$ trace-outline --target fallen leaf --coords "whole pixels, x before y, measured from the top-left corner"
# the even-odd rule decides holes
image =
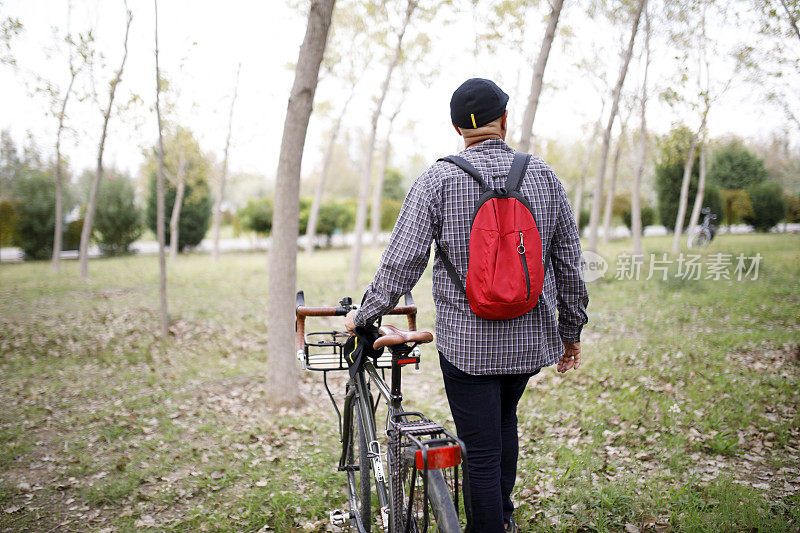
[[[22,509],[22,507],[14,505],[9,507],[4,508],[4,512],[7,514],[12,514]]]
[[[625,526],[625,531],[628,533],[640,533],[640,529],[635,525],[631,523],[626,523]]]

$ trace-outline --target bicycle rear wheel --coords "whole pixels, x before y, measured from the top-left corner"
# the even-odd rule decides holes
[[[461,523],[451,495],[454,488],[441,469],[430,469],[427,473],[427,502],[424,493],[424,473],[416,468],[413,451],[406,450],[398,454],[392,450],[390,460],[397,461],[397,465],[390,465],[394,485],[392,490],[394,521],[392,529],[393,533],[408,532],[417,533],[425,531],[431,531],[447,533],[462,533]]]
[[[348,440],[347,464],[348,488],[351,511],[360,531],[370,533],[372,524],[371,505],[370,470],[371,465],[368,453],[366,434],[363,423],[367,420],[363,415],[361,403],[354,398],[354,406],[352,415],[350,419],[350,428]]]

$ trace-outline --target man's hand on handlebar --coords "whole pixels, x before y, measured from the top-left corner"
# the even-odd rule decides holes
[[[571,369],[577,370],[581,363],[581,353],[580,342],[576,343],[564,343],[565,350],[563,355],[559,360],[557,366],[557,372],[564,373]]]
[[[345,317],[345,327],[350,334],[354,334],[355,326],[356,328],[354,321],[357,310],[354,309],[349,311]]]

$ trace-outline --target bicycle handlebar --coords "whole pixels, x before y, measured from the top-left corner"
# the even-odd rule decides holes
[[[351,310],[356,308],[355,306],[347,305],[332,307],[314,307],[306,306],[303,290],[297,292],[296,303],[296,348],[298,352],[304,350],[305,342],[305,321],[306,317],[340,316],[344,316]],[[388,315],[406,315],[408,322],[408,329],[412,331],[416,331],[416,320],[417,308],[410,292],[405,297],[404,305],[400,305],[389,311]],[[348,302],[350,299],[344,298],[341,303]]]

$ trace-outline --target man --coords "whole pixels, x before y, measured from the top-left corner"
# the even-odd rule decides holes
[[[516,478],[518,443],[516,408],[530,377],[544,367],[557,363],[559,373],[578,368],[581,362],[580,333],[587,320],[586,309],[588,297],[582,277],[579,235],[564,189],[552,170],[539,157],[531,157],[519,191],[530,204],[542,239],[543,261],[550,255],[541,299],[536,307],[519,317],[507,320],[486,320],[472,313],[466,297],[450,279],[440,256],[435,257],[433,271],[433,297],[436,307],[436,337],[445,388],[459,438],[465,442],[468,455],[474,531],[482,533],[516,531],[511,496]],[[449,258],[464,283],[468,266],[471,216],[481,191],[478,184],[455,165],[440,161],[431,166],[418,178],[407,195],[374,280],[367,287],[361,307],[347,315],[344,323],[350,332],[358,325],[368,325],[397,305],[399,298],[414,287],[427,265],[433,240]],[[505,185],[515,152],[506,144],[508,96],[490,80],[472,78],[460,86],[451,97],[451,118],[455,129],[464,139],[465,149],[458,154],[478,169],[489,186],[497,190]]]

